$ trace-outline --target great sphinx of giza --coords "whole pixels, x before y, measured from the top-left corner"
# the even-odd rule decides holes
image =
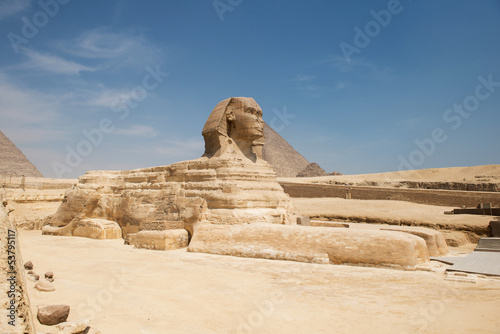
[[[295,224],[296,220],[288,197],[278,183],[272,167],[262,159],[262,148],[264,144],[262,110],[253,98],[233,97],[220,102],[213,110],[204,126],[205,152],[201,158],[165,166],[121,171],[91,171],[80,177],[78,185],[66,193],[64,201],[47,227],[42,231],[47,234],[70,235],[85,235],[90,226],[94,226],[95,233],[99,234],[99,229],[116,230],[119,224],[120,233],[106,232],[114,237],[125,237],[143,230],[153,230],[186,229],[191,235],[197,223],[206,221],[218,224],[231,224],[259,222],[285,224]],[[103,231],[101,238],[108,238]]]
[[[123,171],[93,171],[81,176],[75,188],[67,191],[64,200],[49,225],[43,228],[43,234],[82,236],[96,238],[123,238],[135,247],[166,250],[189,246],[187,251],[240,256],[322,263],[376,265],[407,268],[415,268],[418,264],[430,261],[425,240],[409,234],[398,232],[369,231],[303,226],[296,225],[297,218],[289,198],[278,183],[273,169],[262,157],[262,149],[264,145],[262,111],[254,99],[245,97],[233,97],[220,102],[212,111],[202,131],[205,142],[205,151],[202,157],[165,166]]]

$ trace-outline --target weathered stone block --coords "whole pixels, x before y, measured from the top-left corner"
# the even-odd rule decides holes
[[[75,228],[73,231],[72,235],[75,236],[85,237],[95,239],[118,239],[122,238],[122,232],[120,226],[116,222],[108,220],[103,219],[91,218],[82,219],[76,223]]]
[[[490,232],[491,237],[500,237],[500,220],[493,220],[492,222],[491,220],[489,224]]]
[[[158,250],[171,250],[176,249],[183,248],[188,246],[188,234],[187,230],[183,229],[175,229],[177,230],[154,231],[148,231],[144,230],[137,233],[129,240],[130,244],[134,244],[135,248],[140,248]]]
[[[311,226],[310,217],[308,216],[300,216],[298,217],[297,218],[297,225],[307,226]]]
[[[180,221],[148,221],[150,222],[145,222],[144,221],[142,230],[161,231],[175,229],[183,229],[184,227],[184,222]]]

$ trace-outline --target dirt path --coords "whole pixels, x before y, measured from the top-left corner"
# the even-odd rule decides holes
[[[174,251],[160,251],[140,250],[122,244],[121,240],[96,240],[74,237],[42,236],[39,231],[20,231],[22,257],[34,263],[36,272],[42,275],[49,270],[54,271],[56,291],[49,293],[39,292],[33,289],[33,282],[28,283],[32,307],[36,315],[36,304],[71,304],[70,321],[88,317],[104,334],[113,333],[153,334],[168,333],[403,333],[497,333],[500,326],[500,281],[478,279],[476,284],[445,281],[442,272],[409,272],[385,269],[312,264],[219,256],[187,252],[183,249]],[[51,327],[40,326],[40,332],[51,333]]]

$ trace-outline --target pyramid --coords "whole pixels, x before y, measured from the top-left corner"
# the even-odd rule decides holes
[[[9,138],[7,138],[0,130],[0,175],[24,176],[29,177],[43,177],[42,173],[29,161],[26,157],[12,142]]]
[[[298,172],[297,177],[309,177],[324,176],[328,175],[328,173],[316,163],[314,161],[310,164],[304,169],[299,173]]]
[[[309,162],[299,153],[282,137],[267,124],[264,122],[264,130],[265,144],[263,148],[263,158],[273,166],[278,177],[294,177],[305,168],[309,165]]]

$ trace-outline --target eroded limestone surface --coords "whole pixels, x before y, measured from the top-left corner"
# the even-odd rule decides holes
[[[328,264],[342,264],[380,266],[393,267],[403,269],[414,269],[417,265],[429,262],[429,255],[425,241],[421,238],[405,233],[374,230],[363,230],[337,229],[325,227],[285,226],[267,224],[246,224],[230,226],[223,226],[211,224],[205,224],[199,228],[190,243],[188,250],[192,252],[199,252],[224,255],[282,260]]]

